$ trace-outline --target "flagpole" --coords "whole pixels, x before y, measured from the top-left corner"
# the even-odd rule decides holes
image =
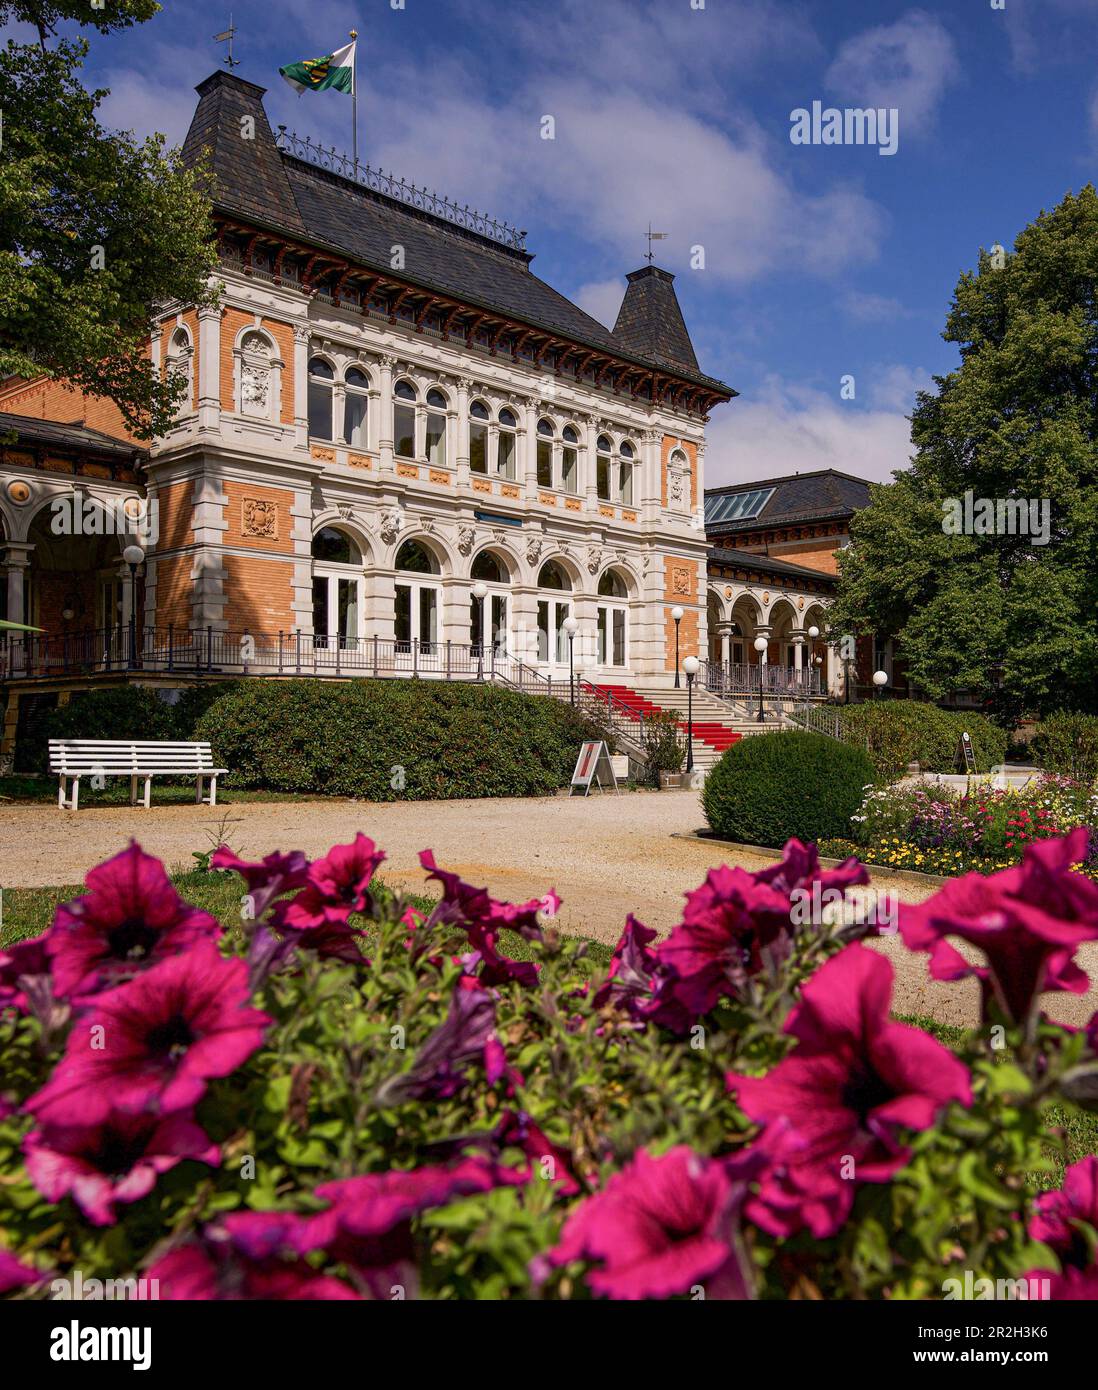
[[[348,34],[355,46],[352,53],[352,112],[353,134],[353,158],[356,176],[357,178],[358,148],[357,107],[357,76],[356,71],[357,49],[357,32],[353,28]]]

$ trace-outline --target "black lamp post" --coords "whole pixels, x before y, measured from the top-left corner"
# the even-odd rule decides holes
[[[808,628],[807,633],[809,641],[808,653],[809,657],[807,675],[808,686],[809,688],[806,694],[810,694],[812,686],[812,667],[821,664],[816,658],[812,644],[818,639],[820,632],[819,628],[814,625]]]
[[[139,546],[134,545],[124,548],[123,558],[130,571],[129,655],[129,669],[135,668],[137,663],[136,625],[136,580],[137,570],[145,558],[143,549]]]
[[[679,644],[680,624],[685,612],[680,606],[672,607],[671,614],[675,624],[675,671],[674,688],[681,688],[680,677]]]
[[[573,648],[573,644],[578,623],[573,615],[569,614],[564,620],[562,625],[566,633],[568,642],[569,666],[570,703],[575,706],[575,694]]]
[[[477,582],[472,589],[472,594],[478,605],[479,623],[478,621],[479,637],[477,648],[478,660],[477,677],[478,682],[483,680],[483,654],[485,627],[484,622],[484,603],[488,591],[486,585],[482,582]]]
[[[688,740],[686,770],[688,775],[692,773],[694,768],[693,753],[692,696],[694,682],[700,666],[698,659],[693,656],[688,656],[683,663],[683,668],[686,674],[688,694]]]
[[[768,646],[766,638],[762,636],[757,636],[753,644],[754,648],[759,655],[758,667],[759,671],[759,709],[756,721],[760,723],[765,722],[763,696],[763,688],[765,673],[765,654]]]

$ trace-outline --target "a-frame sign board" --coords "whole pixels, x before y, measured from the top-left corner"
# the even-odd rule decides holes
[[[572,778],[570,794],[574,795],[580,790],[584,796],[588,795],[593,783],[603,789],[610,785],[618,793],[617,783],[605,741],[591,741],[582,744]]]
[[[971,774],[976,774],[978,770],[970,735],[966,730],[959,739],[955,757],[955,762],[959,769]]]

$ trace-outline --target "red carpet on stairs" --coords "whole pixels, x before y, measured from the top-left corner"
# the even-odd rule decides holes
[[[656,704],[624,685],[593,684],[592,689],[612,695],[616,702],[645,715],[668,712],[663,707]],[[715,722],[694,720],[693,725],[694,738],[721,752],[740,740],[743,735]],[[686,719],[679,719],[680,727],[686,729]]]

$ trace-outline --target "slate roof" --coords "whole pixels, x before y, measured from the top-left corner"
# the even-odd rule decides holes
[[[706,490],[706,500],[771,487],[775,490],[757,516],[738,521],[714,523],[711,529],[715,534],[729,534],[807,522],[844,519],[870,504],[869,484],[866,480],[834,470],[812,472]]]
[[[76,451],[106,455],[119,460],[131,461],[145,456],[148,451],[140,446],[128,443],[79,424],[68,424],[0,411],[0,443],[14,431],[18,436],[19,443],[26,445],[44,444]]]
[[[820,570],[791,563],[741,549],[713,546],[709,552],[709,559],[712,563],[751,569],[764,575],[769,574],[779,578],[785,577],[795,579],[822,581],[826,587],[833,587],[837,584],[836,576]]]
[[[193,166],[207,149],[213,183],[209,191],[215,209],[259,228],[281,232],[317,248],[334,251],[370,270],[392,275],[391,249],[395,243],[405,247],[405,267],[397,274],[401,280],[487,311],[496,311],[575,342],[643,365],[660,367],[671,374],[729,397],[736,394],[725,384],[700,372],[668,273],[648,267],[631,275],[617,329],[613,333],[532,273],[525,253],[317,166],[279,147],[262,106],[265,89],[221,70],[198,85],[199,103],[183,146],[183,160]],[[241,139],[241,117],[255,119],[255,140]]]
[[[676,371],[699,372],[698,364],[673,285],[674,275],[654,265],[650,265],[627,275],[627,290],[614,327],[614,337],[627,347]]]

